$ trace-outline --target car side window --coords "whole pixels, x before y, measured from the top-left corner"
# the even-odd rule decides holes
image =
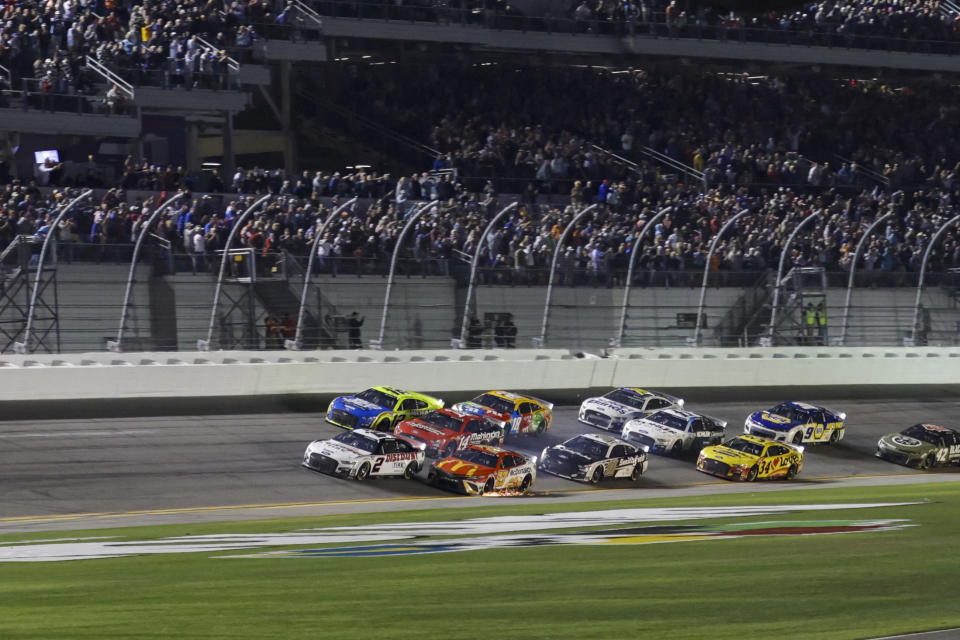
[[[397,453],[398,451],[397,444],[398,446],[398,441],[393,439],[384,439],[381,444],[381,451],[386,454]]]
[[[614,445],[608,457],[615,458],[619,458],[628,457],[628,453],[624,445]]]
[[[522,463],[522,458],[513,455],[505,456],[503,466],[505,468],[512,468],[517,466]]]
[[[414,451],[413,446],[409,443],[403,440],[395,440],[397,451],[401,453],[408,453]]]
[[[488,425],[484,421],[480,420],[471,420],[467,422],[464,431],[468,433],[481,433],[488,430]]]
[[[789,453],[789,450],[784,447],[780,446],[771,446],[769,450],[768,455],[775,456],[783,455]]]
[[[703,422],[700,418],[696,418],[691,420],[688,426],[688,432],[697,432],[702,430],[703,426]]]
[[[651,410],[664,408],[668,407],[670,403],[663,399],[659,398],[651,398],[646,405],[645,410]]]
[[[414,405],[414,409],[418,410],[422,410],[427,408],[428,406],[426,402],[422,400],[416,399],[413,400]]]

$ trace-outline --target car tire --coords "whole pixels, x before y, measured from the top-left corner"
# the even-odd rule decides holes
[[[634,467],[630,477],[631,482],[639,482],[642,475],[641,468],[638,462]]]
[[[795,478],[798,472],[797,465],[793,464],[789,468],[785,477],[786,480],[791,480]]]
[[[451,457],[457,450],[457,443],[452,441],[444,449],[441,458]]]
[[[529,489],[532,483],[532,478],[528,473],[524,478],[519,487],[520,493],[525,494]]]
[[[483,495],[495,491],[495,479],[492,477],[487,480],[482,489],[480,495]]]
[[[794,436],[792,440],[792,443],[796,445],[801,445],[803,442],[803,431],[799,430]]]
[[[674,457],[679,457],[682,453],[682,440],[677,440],[671,448],[670,455]]]
[[[604,472],[602,467],[597,466],[594,471],[590,478],[590,482],[593,484],[599,484],[603,480],[604,476]]]
[[[438,476],[435,470],[431,469],[431,470],[428,474],[427,479],[427,483],[432,486],[437,486]]]
[[[839,440],[839,429],[834,428],[832,432],[829,440],[830,444],[836,444]]]
[[[918,469],[924,470],[931,469],[936,466],[936,460],[934,454],[930,454],[921,459],[918,465]]]
[[[746,479],[747,482],[752,482],[756,480],[759,472],[758,466],[753,466],[748,472]]]
[[[411,461],[407,466],[404,471],[403,475],[404,479],[410,480],[414,479],[419,471],[419,466],[416,461]]]
[[[368,479],[370,475],[371,470],[371,466],[369,462],[364,462],[358,470],[355,477],[359,481],[364,481]]]

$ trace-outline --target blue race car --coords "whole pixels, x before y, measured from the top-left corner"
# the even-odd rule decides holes
[[[330,404],[325,419],[332,424],[348,429],[361,428],[370,428],[381,431],[392,431],[395,425],[402,420],[427,413],[444,407],[444,401],[424,394],[406,391],[379,385],[352,396],[343,396],[335,398]]]
[[[783,402],[768,410],[756,412],[746,418],[744,432],[753,435],[794,444],[828,442],[836,444],[844,435],[846,413],[836,412],[817,406],[801,402]]]

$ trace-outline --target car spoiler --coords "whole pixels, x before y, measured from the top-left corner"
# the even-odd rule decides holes
[[[548,410],[552,410],[554,407],[553,403],[548,402],[542,399],[528,394],[524,394],[524,397],[529,398],[527,399],[533,400],[545,406]]]

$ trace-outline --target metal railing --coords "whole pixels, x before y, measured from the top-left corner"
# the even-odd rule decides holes
[[[135,97],[134,87],[128,82],[106,66],[94,58],[88,55],[85,60],[87,67],[97,73],[107,82],[116,86],[119,91],[123,92],[127,99],[133,101]]]

